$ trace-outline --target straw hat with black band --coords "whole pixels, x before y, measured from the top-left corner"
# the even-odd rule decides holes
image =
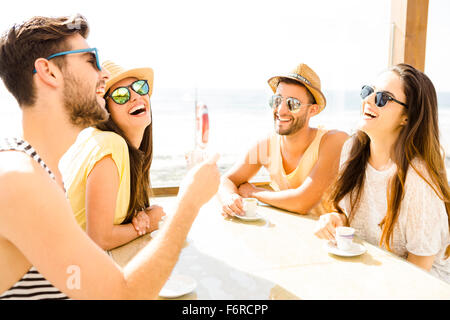
[[[319,113],[325,108],[326,104],[326,99],[324,95],[321,91],[321,84],[319,76],[307,65],[302,63],[289,73],[284,74],[272,77],[268,81],[269,86],[270,86],[275,94],[279,83],[282,78],[286,78],[294,80],[300,83],[305,86],[314,97],[319,108]]]
[[[136,68],[127,70],[111,61],[106,61],[102,64],[102,68],[106,69],[110,73],[110,77],[106,83],[105,92],[107,92],[117,82],[130,77],[136,78],[139,80],[147,80],[149,87],[149,97],[152,93],[154,74],[153,69],[149,68]]]

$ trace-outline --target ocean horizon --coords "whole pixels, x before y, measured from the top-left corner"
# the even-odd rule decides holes
[[[268,99],[272,94],[271,90],[243,89],[155,89],[151,99],[153,122],[153,160],[151,170],[151,179],[152,187],[158,187],[177,186],[187,172],[186,153],[193,150],[195,146],[195,102],[204,104],[208,107],[209,119],[209,140],[206,152],[218,152],[221,156],[218,162],[219,170],[223,174],[240,158],[251,145],[273,132],[273,118],[271,110],[268,104]],[[350,134],[358,127],[360,104],[359,91],[323,91],[327,99],[327,106],[321,113],[311,119],[311,126],[321,125],[329,129],[338,129]],[[12,97],[0,97],[0,136],[19,136],[21,131],[21,119],[19,107]],[[441,143],[446,151],[446,155],[450,154],[450,92],[439,92],[438,97]],[[261,169],[253,180],[258,181],[268,181],[268,174],[265,169]],[[450,159],[447,155],[446,160],[447,169],[450,165]]]

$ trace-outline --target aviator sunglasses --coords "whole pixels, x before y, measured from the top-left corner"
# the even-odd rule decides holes
[[[302,106],[309,106],[313,104],[302,104],[298,99],[291,97],[289,97],[285,98],[280,95],[273,95],[269,100],[269,104],[273,110],[279,107],[284,99],[286,100],[286,103],[290,112],[295,113],[299,111]]]
[[[375,105],[379,107],[384,107],[389,101],[393,101],[398,103],[405,107],[405,109],[409,107],[404,103],[391,97],[387,92],[381,91],[380,92],[376,92],[375,99]],[[364,99],[371,95],[373,92],[374,94],[374,90],[371,86],[365,85],[364,85],[361,90],[360,95],[362,99]]]
[[[149,93],[149,86],[147,80],[137,80],[130,84],[131,85],[116,88],[115,90],[111,92],[111,94],[105,96],[105,99],[110,97],[115,103],[122,105],[129,101],[131,97],[131,93],[129,89],[130,88],[135,92],[141,96],[145,95]]]
[[[102,69],[100,65],[97,48],[88,48],[84,49],[74,50],[61,52],[54,54],[53,54],[47,57],[46,59],[49,60],[53,58],[65,55],[71,54],[88,52],[92,52],[95,57],[96,61],[96,66],[99,71],[103,70]],[[34,69],[32,74],[36,73],[36,69]]]

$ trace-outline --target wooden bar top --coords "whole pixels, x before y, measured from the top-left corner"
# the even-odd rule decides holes
[[[225,218],[221,215],[219,202],[214,198],[202,208],[188,235],[184,248],[172,273],[190,276],[197,281],[197,287],[193,292],[178,299],[190,299],[220,300],[251,299],[450,299],[450,285],[401,258],[359,239],[355,241],[366,246],[367,250],[363,255],[352,257],[340,257],[327,252],[324,247],[326,241],[318,239],[313,233],[317,218],[310,215],[297,215],[274,207],[259,205],[258,212],[264,219],[251,222],[241,220],[237,218]],[[147,234],[121,247],[112,250],[110,254],[119,265],[123,266],[151,240],[151,235]],[[151,203],[161,205],[169,216],[172,212],[176,197],[157,197]]]

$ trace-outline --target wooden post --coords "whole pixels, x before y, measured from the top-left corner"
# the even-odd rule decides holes
[[[429,0],[391,0],[391,34],[389,62],[389,66],[400,63],[407,63],[424,72],[425,64],[426,40],[428,10]]]

